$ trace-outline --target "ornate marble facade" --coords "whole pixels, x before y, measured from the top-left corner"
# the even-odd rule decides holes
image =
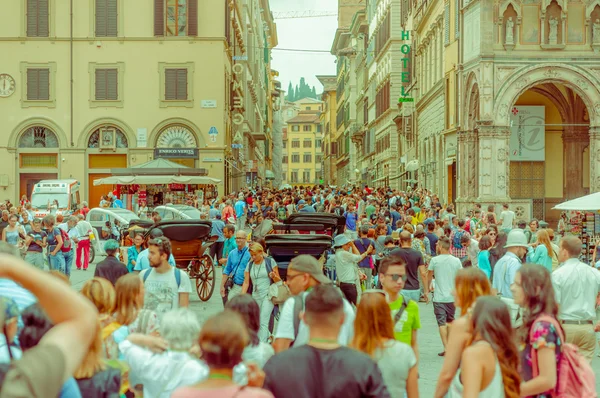
[[[462,85],[464,103],[459,141],[458,202],[460,211],[467,208],[471,202],[498,203],[511,200],[509,146],[511,111],[521,96],[529,90],[545,95],[556,103],[562,122],[562,139],[564,151],[565,182],[564,191],[565,198],[585,194],[580,183],[584,175],[580,165],[584,151],[589,151],[589,192],[600,191],[600,69],[597,65],[600,39],[594,35],[600,31],[600,24],[595,25],[600,15],[600,1],[584,2],[572,2],[552,0],[508,0],[491,2],[472,1],[462,7],[462,16],[479,27],[479,43],[467,47],[461,55]],[[581,102],[581,112],[576,114],[572,110],[578,108],[577,101]]]

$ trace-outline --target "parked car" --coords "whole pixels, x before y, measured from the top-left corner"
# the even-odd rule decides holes
[[[90,210],[87,215],[86,219],[94,229],[94,233],[96,237],[93,247],[95,250],[95,254],[105,254],[103,248],[104,241],[105,241],[116,236],[103,236],[102,229],[117,233],[110,235],[117,235],[121,238],[132,220],[139,220],[139,217],[133,212],[127,209],[115,208],[102,208],[98,207]]]
[[[158,213],[163,221],[178,220],[200,220],[201,212],[194,207],[186,205],[176,205],[170,204],[169,205],[157,206],[152,210]]]

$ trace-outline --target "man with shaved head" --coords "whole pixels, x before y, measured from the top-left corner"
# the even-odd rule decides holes
[[[600,323],[594,327],[596,315],[595,309],[596,299],[600,290],[600,271],[578,260],[582,249],[582,243],[580,239],[574,236],[568,236],[561,239],[559,246],[558,261],[563,264],[552,273],[552,280],[559,309],[558,318],[565,332],[567,342],[577,345],[581,354],[591,361],[595,350],[595,338],[594,329],[600,330]]]
[[[412,249],[412,234],[405,230],[400,233],[400,247],[392,251],[391,254],[400,256],[406,263],[407,279],[404,287],[401,293],[407,300],[419,301],[421,297],[421,287],[423,290],[423,298],[428,304],[429,300],[429,287],[427,281],[427,271],[423,257],[419,251]],[[420,276],[422,287],[419,283]]]

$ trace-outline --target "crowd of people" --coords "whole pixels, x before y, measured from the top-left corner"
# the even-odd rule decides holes
[[[188,274],[175,266],[171,243],[157,228],[148,236],[134,235],[124,264],[118,256],[120,244],[110,238],[103,247],[107,257],[97,264],[94,277],[86,281],[79,296],[68,287],[71,262],[84,270],[85,246],[79,251],[79,243],[93,232],[83,217],[24,219],[10,213],[0,247],[0,313],[6,350],[0,354],[0,370],[5,377],[0,396],[73,397],[135,396],[154,397],[388,397],[419,397],[419,333],[423,311],[432,311],[438,324],[443,362],[434,397],[553,397],[569,389],[574,396],[595,397],[595,379],[590,364],[596,348],[597,309],[600,298],[600,270],[579,261],[581,241],[576,237],[542,227],[538,220],[519,221],[507,203],[498,214],[494,206],[477,205],[460,215],[425,188],[402,192],[365,186],[346,189],[319,187],[278,190],[245,190],[201,205],[202,217],[212,221],[213,244],[209,254],[223,270],[219,290],[224,309],[201,323],[198,314],[189,309],[192,288]],[[318,258],[300,253],[287,264],[270,256],[261,238],[293,213],[330,213],[345,219],[344,232],[332,237],[332,251]],[[51,273],[42,272],[47,260]]]

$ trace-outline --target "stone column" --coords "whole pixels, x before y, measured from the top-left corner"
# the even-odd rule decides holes
[[[467,132],[457,132],[457,168],[458,166],[457,175],[457,202],[467,199],[468,194],[467,171],[469,167],[468,161],[466,141]]]
[[[478,201],[489,202],[502,202],[510,200],[509,193],[509,143],[510,131],[509,127],[499,126],[480,126],[478,135],[479,141],[478,175],[479,193]]]
[[[478,183],[477,171],[478,155],[479,149],[477,144],[478,142],[478,137],[476,132],[471,131],[466,134],[465,144],[467,156],[468,170],[466,171],[467,185],[467,197],[471,200],[475,200],[478,195],[478,189],[477,191]]]
[[[590,152],[590,193],[600,192],[600,126],[595,126],[589,128]]]
[[[566,185],[565,194],[567,200],[577,198],[585,195],[585,191],[583,187],[583,165],[582,154],[585,148],[589,145],[588,136],[588,128],[584,127],[565,127],[562,137],[564,149],[564,165],[566,173],[565,178]],[[594,166],[593,161],[590,165],[590,182],[594,182],[594,177],[592,177],[592,169]],[[590,162],[592,158],[591,146],[590,148]],[[597,136],[597,133],[593,135]]]

